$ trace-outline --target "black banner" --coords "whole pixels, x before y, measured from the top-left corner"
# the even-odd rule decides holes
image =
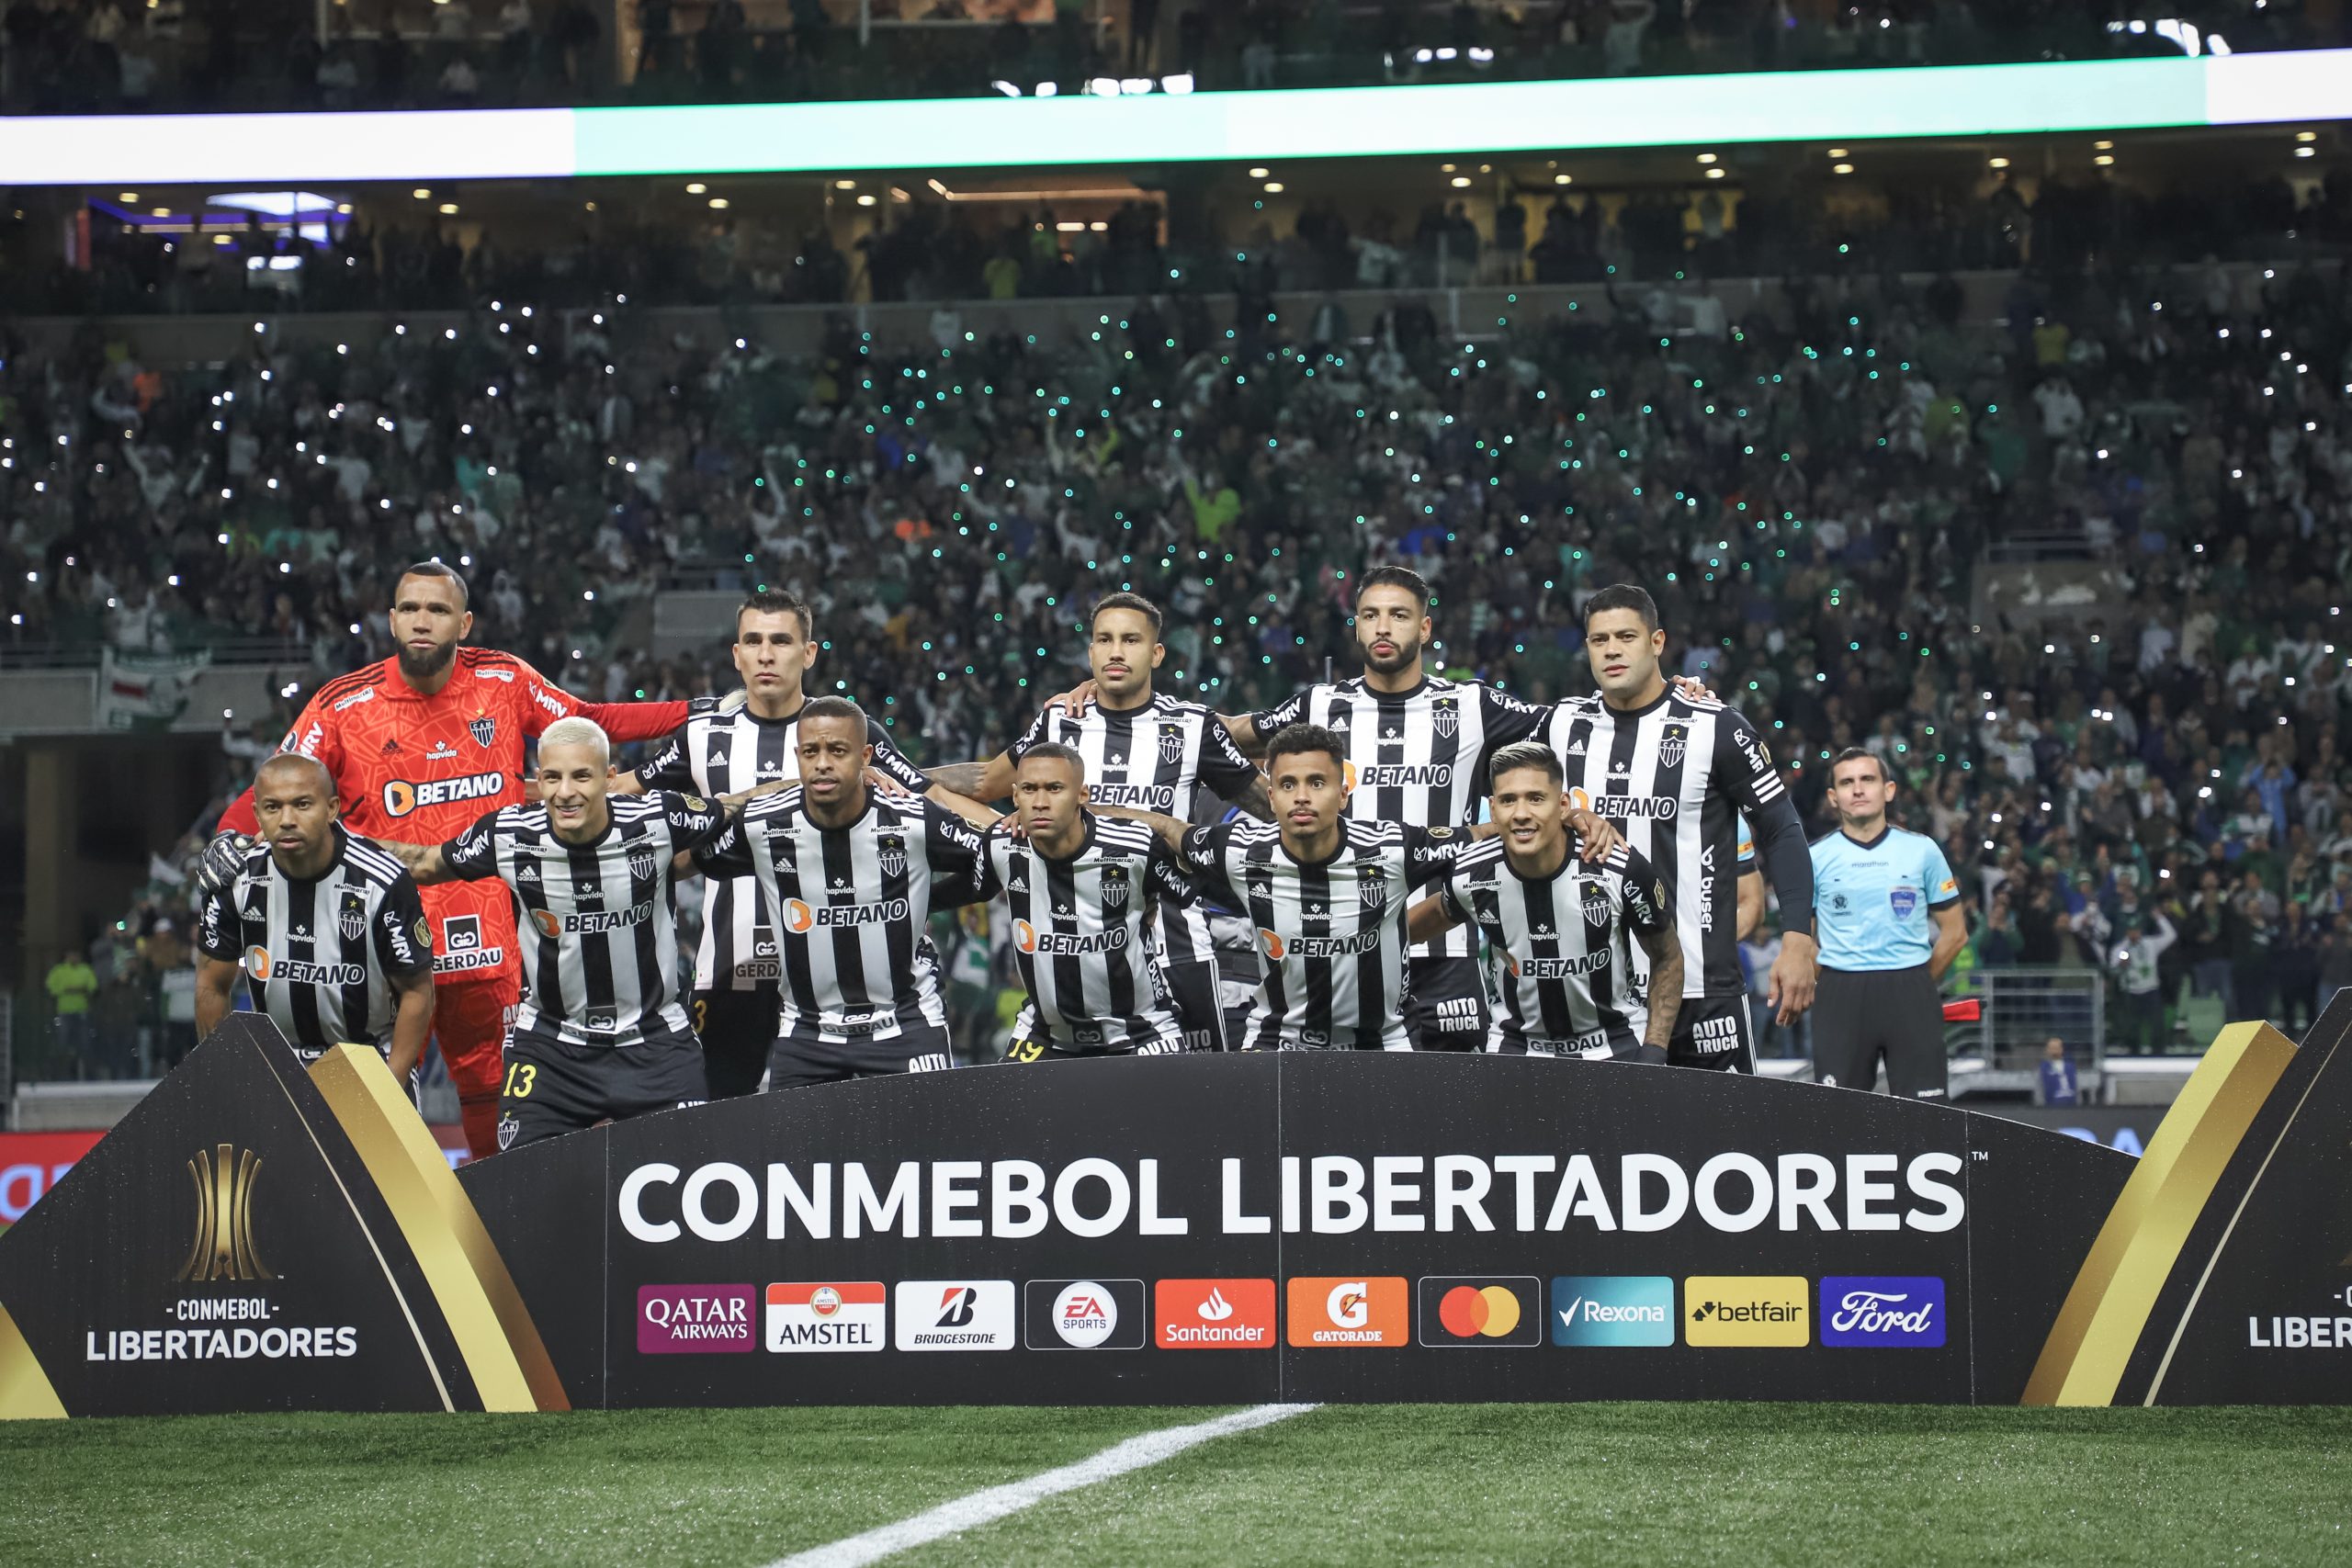
[[[528,1300],[601,1300],[602,1318],[539,1316],[575,1400],[597,1383],[610,1404],[1736,1398],[2015,1402],[2080,1258],[2133,1165],[2114,1151],[1994,1117],[1817,1086],[1602,1063],[1435,1055],[1300,1054],[1113,1060],[880,1079],[742,1100],[605,1127],[469,1167],[461,1178]]]

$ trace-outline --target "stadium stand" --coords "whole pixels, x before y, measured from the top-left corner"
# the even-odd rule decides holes
[[[2110,6],[2036,0],[1836,5],[1818,0],[1406,0],[1068,4],[1041,0],[723,0],[683,6],[673,0],[443,0],[313,6],[203,0],[15,0],[0,16],[0,107],[11,112],[442,107],[946,96],[1132,81],[1148,90],[1217,90],[2174,55],[2212,35],[2233,53],[2340,43],[2340,18],[2301,4],[2177,4],[2163,7],[2169,31]]]

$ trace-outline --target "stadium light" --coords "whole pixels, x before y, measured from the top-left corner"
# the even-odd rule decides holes
[[[14,117],[0,120],[0,184],[130,187],[206,182],[270,184],[748,173],[820,173],[846,144],[873,170],[1438,155],[1471,123],[1484,128],[1486,152],[2095,132],[2143,128],[2312,123],[2352,118],[2352,50],[1965,66],[1208,93],[1156,93],[1058,95],[944,99],[537,109]]]

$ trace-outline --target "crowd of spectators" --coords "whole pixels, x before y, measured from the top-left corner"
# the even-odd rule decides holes
[[[1369,321],[1246,298],[1231,329],[1186,299],[1137,298],[1060,342],[962,332],[949,311],[921,347],[878,347],[842,322],[817,356],[628,332],[629,321],[481,311],[447,337],[404,331],[316,355],[254,349],[216,370],[158,367],[94,331],[53,358],[11,351],[0,381],[0,635],[25,643],[86,637],[146,650],[228,637],[281,638],[291,693],[386,652],[382,592],[401,562],[437,554],[470,573],[481,640],[514,649],[584,695],[683,696],[729,684],[721,648],[664,661],[634,652],[660,589],[791,584],[817,604],[820,681],[865,700],[921,761],[989,755],[1078,671],[1082,608],[1103,591],[1132,586],[1170,609],[1165,685],[1231,711],[1269,703],[1350,659],[1350,582],[1368,563],[1405,561],[1437,584],[1441,664],[1543,700],[1588,689],[1577,609],[1593,589],[1632,579],[1657,592],[1678,668],[1714,682],[1763,727],[1815,831],[1831,754],[1849,743],[1879,750],[1902,785],[1897,816],[1944,843],[1980,917],[1967,965],[2085,964],[2113,976],[2112,1034],[2154,1047],[2191,979],[2243,1014],[2296,1020],[2352,974],[2352,819],[2340,728],[2352,682],[2341,589],[2352,569],[2352,302],[2335,266],[2020,274],[1999,321],[1965,320],[1953,295],[1888,280],[1805,277],[1736,316],[1654,288],[1612,320],[1565,311],[1448,337],[1424,297],[1400,292]],[[132,932],[184,919],[168,858]],[[286,717],[281,712],[227,739],[239,779]]]
[[[0,110],[14,112],[392,108],[959,96],[1114,77],[1182,75],[1199,91],[1474,79],[1520,79],[2180,54],[2188,28],[2223,37],[2233,52],[2340,44],[2336,16],[2309,17],[2300,0],[2186,0],[2164,7],[2175,34],[2129,29],[2130,8],[2042,0],[1132,0],[1107,6],[1055,0],[1049,20],[986,22],[1007,8],[872,0],[873,26],[860,41],[855,7],[816,0],[774,0],[748,10],[742,0],[621,0],[615,13],[583,0],[359,0],[321,11],[291,0],[10,0],[0,11]]]
[[[2177,175],[2145,185],[2099,177],[1903,179],[1860,186],[1774,153],[1736,170],[1736,181],[1613,190],[1505,185],[1476,201],[1429,202],[1408,221],[1391,209],[1307,195],[1278,212],[1257,207],[1174,226],[1153,201],[1136,198],[1074,220],[1046,203],[979,216],[969,204],[893,198],[885,221],[802,224],[789,217],[677,209],[673,187],[606,188],[569,233],[485,215],[458,225],[410,197],[339,216],[319,242],[255,216],[213,242],[93,216],[86,255],[61,257],[51,219],[0,214],[0,293],[23,313],[60,316],[484,309],[492,299],[531,300],[543,309],[594,309],[604,304],[736,306],[1358,291],[1467,285],[1671,282],[1728,277],[2025,269],[2053,278],[2127,259],[2141,266],[2326,254],[2352,244],[2352,179],[2338,170],[2299,186],[2283,177]]]

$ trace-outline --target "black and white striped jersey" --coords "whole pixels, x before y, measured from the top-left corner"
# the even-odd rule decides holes
[[[1634,927],[1656,931],[1669,925],[1664,887],[1645,859],[1621,844],[1599,865],[1589,864],[1571,852],[1548,877],[1528,878],[1512,867],[1498,838],[1479,842],[1460,855],[1440,892],[1449,913],[1480,929],[1503,969],[1489,1049],[1519,1045],[1534,1054],[1606,1057],[1638,1046],[1647,1021],[1645,980],[1632,963]]]
[[[662,743],[637,774],[646,790],[680,790],[710,798],[738,794],[775,781],[797,779],[797,712],[785,718],[763,718],[746,709],[729,715],[696,713]],[[782,975],[775,931],[755,878],[709,878],[695,961],[695,989],[750,990],[775,983]],[[868,732],[876,768],[913,792],[921,794],[930,782],[893,743],[883,725],[869,716]]]
[[[1073,719],[1057,704],[1043,710],[1008,752],[1016,764],[1033,747],[1048,742],[1069,746],[1080,752],[1093,805],[1145,810],[1191,822],[1203,785],[1228,801],[1238,799],[1258,777],[1257,769],[1240,753],[1221,718],[1206,706],[1156,694],[1148,704],[1132,710],[1109,710],[1091,701]],[[1160,904],[1160,936],[1168,964],[1213,964],[1216,958],[1204,914],[1195,905],[1170,900]]]
[[[915,1024],[945,1028],[937,954],[926,931],[932,910],[985,900],[989,881],[979,832],[928,799],[889,797],[869,788],[865,812],[845,827],[826,829],[810,818],[802,791],[796,787],[748,803],[741,820],[696,854],[707,876],[755,876],[775,920],[782,968],[780,1029],[829,1044],[890,1041]]]
[[[1638,712],[1618,712],[1595,694],[1564,700],[1555,709],[1546,738],[1562,758],[1571,795],[1616,825],[1633,849],[1645,858],[1667,888],[1685,956],[1685,998],[1740,996],[1745,993],[1736,941],[1740,811],[1760,819],[1768,804],[1786,801],[1786,793],[1761,737],[1739,712],[1718,703],[1684,697],[1669,686],[1666,694]],[[1647,957],[1636,947],[1632,959],[1646,979]]]
[[[1056,862],[1027,839],[993,829],[985,841],[994,891],[1003,894],[1011,912],[1013,955],[1029,997],[1015,1028],[1016,1040],[1048,1042],[1069,1051],[1165,1053],[1182,1050],[1182,1032],[1173,1014],[1150,936],[1158,909],[1193,899],[1192,886],[1154,831],[1141,823],[1087,814],[1085,839],[1074,857]]]
[[[1261,739],[1294,723],[1311,723],[1335,729],[1349,748],[1343,761],[1351,792],[1347,814],[1356,821],[1399,823],[1424,829],[1474,825],[1481,800],[1490,793],[1486,767],[1494,749],[1541,734],[1548,712],[1478,682],[1430,676],[1408,693],[1385,694],[1369,690],[1362,678],[1307,686],[1281,705],[1250,716]],[[1412,950],[1417,956],[1469,957],[1475,952],[1468,931],[1459,928]]]
[[[1411,1049],[1403,1020],[1407,910],[1411,892],[1443,876],[1472,839],[1465,829],[1342,819],[1340,845],[1330,860],[1306,864],[1290,856],[1274,824],[1243,820],[1193,829],[1184,839],[1184,867],[1201,887],[1245,912],[1256,930],[1264,972],[1243,1032],[1242,1049]]]
[[[319,878],[291,878],[277,867],[266,843],[255,842],[233,879],[198,903],[197,947],[209,958],[243,963],[253,998],[297,1050],[308,1055],[346,1041],[389,1048],[399,1000],[392,978],[430,973],[434,955],[418,887],[403,865],[368,840],[356,838],[337,824],[335,857]]]
[[[447,869],[464,880],[500,879],[514,896],[524,976],[514,1035],[615,1047],[692,1034],[681,997],[672,859],[719,832],[728,816],[716,803],[693,795],[663,793],[608,796],[609,826],[594,842],[574,845],[557,838],[544,805],[513,806],[486,815],[442,850]]]

